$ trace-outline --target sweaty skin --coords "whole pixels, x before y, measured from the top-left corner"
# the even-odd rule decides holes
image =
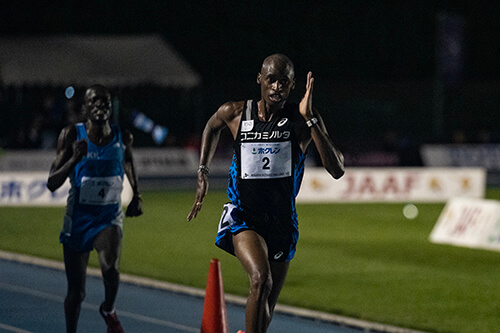
[[[246,306],[246,333],[263,333],[267,331],[279,295],[285,281],[289,266],[289,262],[269,261],[268,256],[268,246],[262,236],[252,230],[245,230],[231,236],[235,254],[249,276],[250,288]],[[299,105],[299,114],[295,113],[294,118],[290,120],[299,125],[298,144],[301,150],[305,153],[309,144],[314,141],[325,169],[336,179],[340,178],[344,173],[344,161],[342,153],[335,147],[330,138],[320,114],[312,106],[314,79],[311,72],[308,72],[306,82],[305,93]],[[274,54],[265,59],[257,76],[257,82],[260,86],[261,92],[261,97],[257,104],[258,109],[257,114],[260,121],[265,122],[270,121],[281,112],[290,94],[291,90],[295,88],[295,76],[293,64],[287,57],[281,54]],[[239,126],[246,101],[232,101],[224,104],[210,117],[203,132],[200,156],[200,165],[209,167],[219,141],[220,132],[227,127],[236,141]],[[202,208],[204,199],[209,189],[208,174],[202,167],[198,173],[197,186],[194,203],[187,217],[188,222],[197,217]],[[314,118],[318,120],[310,129],[305,123]]]

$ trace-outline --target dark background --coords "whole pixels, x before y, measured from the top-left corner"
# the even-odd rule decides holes
[[[188,146],[199,136],[208,117],[225,101],[260,97],[255,79],[262,61],[267,55],[278,52],[287,54],[296,64],[297,85],[291,99],[299,101],[304,91],[304,81],[307,71],[312,70],[315,77],[314,103],[324,117],[332,136],[354,164],[364,164],[358,156],[365,151],[386,151],[398,154],[398,165],[419,165],[418,149],[423,143],[444,142],[475,143],[498,142],[500,89],[500,1],[278,1],[123,1],[68,0],[64,1],[3,1],[0,13],[0,31],[5,36],[75,34],[129,34],[160,33],[202,77],[203,85],[189,92],[167,92],[157,87],[135,87],[126,93],[118,91],[124,109],[140,108],[156,122],[165,124],[171,131],[167,145]],[[460,21],[458,32],[461,42],[458,62],[449,73],[445,65],[456,60],[440,53],[440,22],[447,17]],[[138,133],[138,144],[149,145],[148,138]],[[377,164],[395,164],[382,158]],[[4,87],[6,97],[10,87]],[[160,105],[169,104],[168,110]]]

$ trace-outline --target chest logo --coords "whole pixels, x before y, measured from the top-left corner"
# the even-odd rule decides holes
[[[242,122],[241,131],[243,132],[247,132],[252,130],[254,126],[254,120],[245,120]]]
[[[288,118],[284,118],[280,120],[277,125],[279,127],[283,126],[288,120]]]
[[[87,159],[98,159],[99,157],[99,153],[95,151],[89,151],[86,156]]]

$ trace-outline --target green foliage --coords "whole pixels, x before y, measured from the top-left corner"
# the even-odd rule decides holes
[[[404,204],[334,204],[298,205],[300,236],[296,257],[292,262],[286,284],[282,292],[280,303],[314,309],[399,326],[435,332],[449,332],[468,333],[493,332],[500,326],[500,290],[497,286],[500,273],[500,255],[496,252],[455,247],[430,243],[428,238],[444,204],[416,204],[420,214],[413,220],[406,219],[402,212]],[[201,288],[205,287],[210,260],[217,257],[221,262],[225,292],[245,296],[248,288],[248,280],[236,259],[215,247],[214,241],[222,206],[227,200],[224,192],[210,192],[198,217],[189,223],[186,218],[194,199],[194,193],[182,191],[157,192],[143,192],[145,216],[125,219],[122,272]],[[65,208],[0,207],[0,249],[61,260],[62,252],[58,237]],[[500,199],[500,190],[488,190],[488,198]],[[97,267],[97,258],[93,253],[90,264]]]

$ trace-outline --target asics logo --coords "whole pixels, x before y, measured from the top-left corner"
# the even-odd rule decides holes
[[[254,126],[254,121],[252,120],[245,120],[242,122],[241,131],[244,132],[248,132],[252,130]]]
[[[276,260],[280,258],[283,254],[283,252],[281,251],[279,252],[274,255],[274,259]]]
[[[283,126],[288,120],[288,118],[284,118],[282,119],[281,119],[277,125],[279,127]]]

